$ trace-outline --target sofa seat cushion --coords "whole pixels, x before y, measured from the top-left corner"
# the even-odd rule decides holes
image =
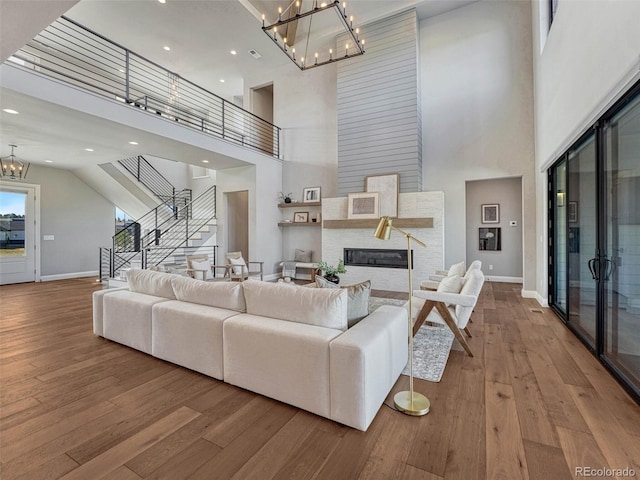
[[[173,275],[166,273],[151,270],[131,269],[126,272],[129,289],[133,292],[156,296],[171,299],[176,299],[171,284]]]
[[[224,378],[226,382],[284,402],[328,418],[330,414],[329,347],[331,340],[342,334],[339,330],[331,329],[248,314],[240,314],[226,320],[223,325],[224,337]]]
[[[247,306],[247,313],[260,316],[346,331],[348,324],[347,320],[348,296],[347,291],[343,289],[316,289],[278,283],[256,281],[243,282],[245,298]]]
[[[223,322],[238,313],[231,310],[196,304],[177,301],[168,301],[153,305],[152,334],[152,353],[155,357],[172,362],[218,379],[223,379]]]
[[[176,276],[170,280],[176,299],[181,301],[241,312],[246,312],[246,307],[242,284],[231,282],[205,282],[190,278]]]
[[[147,353],[152,354],[151,344],[152,316],[152,308],[155,304],[168,301],[166,298],[128,291],[119,291],[103,296],[103,327],[104,337]]]

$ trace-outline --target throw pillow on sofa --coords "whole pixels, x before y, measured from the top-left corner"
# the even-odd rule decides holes
[[[352,327],[369,314],[369,300],[371,288],[371,282],[368,280],[354,285],[342,287],[326,280],[322,277],[316,276],[316,286],[320,288],[328,288],[333,289],[342,288],[347,290],[348,296],[348,308],[347,312],[348,328]]]
[[[172,299],[176,299],[171,284],[173,275],[156,271],[137,269],[131,269],[127,271],[127,280],[130,291],[150,295]]]

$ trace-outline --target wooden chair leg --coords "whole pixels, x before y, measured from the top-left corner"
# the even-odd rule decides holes
[[[424,304],[417,316],[413,328],[413,335],[415,336],[419,329],[424,323],[427,317],[436,304],[436,302],[430,300],[426,300]]]
[[[465,326],[464,331],[470,339],[472,336],[467,326],[466,328]]]
[[[457,326],[445,304],[438,301],[435,306],[440,315],[451,330],[458,341],[463,347],[467,354],[471,357],[473,357],[471,350],[466,340]]]

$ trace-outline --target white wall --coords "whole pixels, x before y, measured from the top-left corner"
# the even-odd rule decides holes
[[[534,166],[531,7],[528,2],[484,0],[420,22],[420,41],[423,123],[423,189],[428,190],[443,190],[445,194],[445,265],[466,259],[465,181],[518,176],[523,178],[524,252],[533,252],[535,245],[535,187]],[[525,291],[535,288],[535,257],[525,254],[523,277]]]
[[[540,30],[545,31],[538,16],[541,6],[539,0],[534,0],[531,7],[533,13],[536,131],[536,169],[537,237],[536,252],[538,275],[536,289],[540,298],[547,298],[547,261],[546,172],[540,172],[546,167],[576,139],[604,110],[617,97],[639,76],[640,29],[637,22],[640,17],[640,2],[624,0],[569,2],[560,2],[557,14],[541,53],[539,49],[540,40]]]
[[[496,280],[507,280],[516,281],[522,278],[523,271],[522,224],[522,178],[505,178],[497,179],[467,182],[466,189],[466,223],[467,227],[466,250],[467,265],[476,260],[482,261],[482,270],[487,278],[502,277]],[[497,228],[501,228],[501,251],[480,251],[479,246],[479,228]],[[499,222],[491,224],[482,224],[482,204],[499,204]],[[510,225],[510,221],[516,221],[515,227]]]
[[[69,171],[32,164],[29,170],[27,181],[41,186],[40,206],[41,210],[40,240],[41,252],[41,277],[64,275],[71,277],[89,273],[96,274],[99,269],[99,247],[111,245],[115,227],[115,206]],[[42,241],[43,235],[54,235],[54,241]]]
[[[277,184],[282,186],[274,191],[259,174],[256,179],[267,193],[264,197],[259,197],[261,204],[278,205],[278,192],[293,193],[292,197],[301,201],[303,188],[320,186],[322,198],[336,195],[337,181],[337,128],[336,105],[336,65],[329,65],[301,72],[292,62],[278,69],[261,69],[256,75],[245,79],[244,100],[252,99],[251,89],[273,83],[273,123],[281,128],[281,142],[282,174]],[[295,248],[315,251],[314,258],[319,260],[321,236],[318,228],[281,228],[275,235],[282,240],[277,256],[281,260],[293,259]],[[287,217],[288,211],[277,212],[276,222]],[[252,112],[252,105],[245,103],[245,107]]]

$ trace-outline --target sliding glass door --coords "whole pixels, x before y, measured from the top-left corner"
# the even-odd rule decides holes
[[[597,229],[596,224],[596,143],[595,135],[591,134],[568,152],[566,217],[566,226],[568,260],[568,314],[567,321],[591,348],[595,348],[596,312],[597,288],[595,266]]]
[[[549,237],[550,273],[549,303],[567,325],[599,358],[636,398],[640,400],[640,82],[608,112],[564,154],[550,170],[549,181],[549,201],[550,233]]]
[[[606,201],[604,252],[602,279],[604,291],[604,356],[630,381],[640,386],[640,99],[627,105],[606,124],[604,130],[604,174]]]

